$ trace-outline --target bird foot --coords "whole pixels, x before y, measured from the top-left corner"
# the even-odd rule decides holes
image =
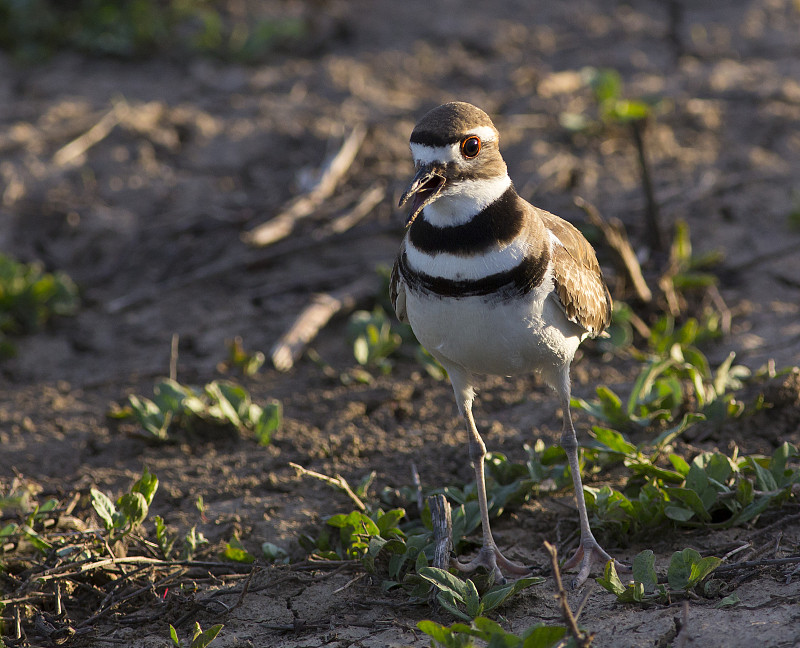
[[[631,567],[619,562],[611,556],[603,549],[591,534],[582,538],[579,546],[571,558],[570,558],[562,565],[562,569],[567,570],[571,569],[580,564],[580,569],[576,577],[572,580],[571,585],[572,589],[576,589],[583,585],[589,575],[593,563],[598,562],[606,563],[610,560],[614,560],[614,565],[617,570],[625,572],[631,571]]]
[[[519,577],[530,573],[530,569],[505,557],[495,545],[484,545],[474,559],[467,563],[463,563],[458,560],[453,561],[453,565],[461,572],[473,572],[482,567],[494,575],[494,582],[498,584],[504,584],[507,582],[502,570]]]

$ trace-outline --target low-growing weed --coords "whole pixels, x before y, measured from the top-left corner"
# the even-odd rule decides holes
[[[158,478],[146,469],[141,478],[132,486],[131,490],[118,498],[115,505],[107,495],[95,488],[91,488],[91,499],[93,508],[103,523],[105,529],[113,541],[130,533],[146,519],[149,511],[149,507],[158,488]]]
[[[625,585],[620,581],[612,560],[607,563],[602,577],[595,579],[601,586],[616,595],[618,601],[629,603],[633,602],[640,603],[657,600],[663,602],[669,602],[677,597],[683,597],[694,593],[703,580],[708,576],[722,563],[722,559],[711,556],[703,558],[696,550],[688,548],[681,551],[677,551],[672,555],[667,574],[667,584],[659,583],[655,568],[655,557],[651,549],[640,552],[633,560],[633,581]]]
[[[620,537],[654,532],[660,525],[668,521],[681,526],[727,528],[751,522],[771,506],[780,504],[792,497],[794,484],[800,483],[800,470],[789,464],[800,456],[795,446],[785,443],[774,452],[772,458],[753,456],[732,458],[718,452],[705,452],[696,456],[690,464],[677,454],[668,455],[673,470],[644,466],[649,461],[631,447],[626,450],[616,438],[612,443],[615,453],[626,457],[625,464],[634,470],[635,476],[629,481],[624,493],[608,486],[600,488],[584,487],[587,507],[594,518],[592,526]]]
[[[45,272],[42,265],[38,263],[21,263],[0,253],[0,359],[14,355],[16,348],[10,336],[22,335],[38,331],[55,316],[71,316],[77,311],[79,300],[77,287],[67,274],[61,272],[51,273]]]
[[[273,401],[262,407],[252,401],[249,393],[241,386],[229,381],[213,381],[205,385],[202,390],[183,385],[174,380],[166,379],[155,384],[153,400],[135,395],[129,395],[129,404],[110,413],[115,418],[122,419],[133,418],[138,421],[149,438],[158,441],[171,441],[170,431],[179,428],[191,432],[211,428],[232,428],[238,431],[251,433],[261,445],[269,445],[273,433],[282,425],[282,408],[280,402]]]
[[[432,567],[424,567],[418,570],[420,576],[438,588],[437,599],[441,606],[455,616],[469,622],[495,609],[509,598],[530,586],[542,583],[546,580],[542,577],[531,577],[521,578],[510,584],[495,585],[481,595],[472,579],[464,580],[445,570]]]
[[[198,622],[195,622],[192,639],[189,644],[180,641],[176,630],[171,624],[169,625],[170,633],[170,638],[173,645],[177,648],[204,648],[212,643],[224,626],[223,624],[217,624],[203,631]]]
[[[476,645],[473,640],[478,639],[486,643],[487,647],[520,648],[552,648],[561,642],[566,635],[567,629],[563,626],[548,626],[543,623],[539,623],[526,629],[518,635],[507,632],[497,623],[485,617],[480,616],[471,620],[469,625],[462,623],[455,623],[448,627],[429,620],[420,621],[417,626],[421,631],[431,637],[435,645],[447,648],[469,648]]]
[[[218,370],[224,373],[236,368],[245,376],[252,376],[258,373],[266,359],[265,354],[260,351],[250,351],[245,349],[243,345],[243,339],[239,335],[230,340],[226,340],[227,359],[218,365]]]

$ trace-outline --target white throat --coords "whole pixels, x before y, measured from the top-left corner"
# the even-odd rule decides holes
[[[505,174],[497,177],[471,180],[464,180],[451,185],[445,185],[441,195],[432,203],[424,207],[423,213],[424,219],[436,227],[444,227],[460,225],[465,223],[505,193],[511,185],[511,178]]]

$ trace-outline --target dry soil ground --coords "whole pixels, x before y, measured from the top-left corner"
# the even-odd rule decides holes
[[[312,344],[335,376],[304,357],[288,374],[269,368],[244,382],[258,401],[282,400],[286,423],[267,448],[248,439],[193,439],[173,445],[149,445],[105,417],[111,403],[151,391],[154,380],[168,373],[171,336],[179,334],[178,379],[196,385],[217,378],[225,340],[241,335],[247,348],[268,350],[315,292],[334,290],[391,262],[402,233],[403,216],[393,207],[411,171],[406,141],[415,121],[429,108],[452,98],[475,102],[495,117],[512,177],[523,196],[575,222],[583,218],[571,201],[578,194],[625,223],[637,246],[647,240],[636,154],[626,133],[572,138],[559,123],[561,113],[593,110],[576,73],[588,64],[619,69],[630,95],[661,94],[667,105],[648,134],[655,187],[666,231],[678,217],[688,221],[697,250],[724,250],[721,293],[734,314],[732,333],[708,352],[715,363],[734,350],[739,361],[756,368],[772,357],[778,367],[800,362],[800,233],[789,225],[800,199],[800,5],[789,0],[715,1],[437,2],[379,0],[265,5],[272,11],[299,13],[310,20],[306,45],[253,66],[160,56],[126,63],[65,54],[37,67],[22,68],[0,55],[1,250],[70,273],[82,290],[82,307],[75,317],[58,321],[44,332],[19,341],[19,356],[2,364],[0,380],[0,489],[16,478],[55,496],[97,488],[119,495],[146,466],[162,480],[152,509],[178,531],[195,525],[215,544],[237,534],[254,554],[264,540],[286,547],[298,558],[297,534],[317,528],[329,513],[350,510],[346,497],[297,475],[288,462],[355,481],[375,470],[376,488],[407,485],[413,460],[426,487],[470,480],[466,443],[448,385],[429,378],[411,358],[371,384],[343,384],[338,377],[356,365],[338,318]],[[427,645],[414,625],[424,617],[450,621],[353,575],[262,569],[234,611],[210,603],[215,585],[203,584],[193,600],[160,590],[142,602],[143,618],[106,615],[82,641],[86,645],[165,646],[170,621],[186,636],[191,621],[226,624],[214,646],[346,646]],[[691,603],[687,646],[794,646],[800,644],[800,579],[769,569],[737,587],[740,605],[716,610],[714,600]],[[555,442],[560,425],[553,398],[532,378],[485,381],[476,411],[488,445],[520,461],[523,443],[537,437]],[[268,250],[248,250],[240,234],[270,217],[302,190],[305,179],[355,126],[368,126],[364,144],[329,208],[298,226],[288,241]],[[673,639],[680,606],[625,607],[590,580],[591,595],[581,618],[600,646],[664,646]],[[558,499],[539,498],[495,523],[497,540],[516,558],[544,566],[543,540],[559,541],[576,527],[569,491]],[[797,411],[778,420],[768,416],[710,434],[701,447],[767,453],[782,439],[799,442]],[[673,551],[689,546],[717,553],[755,530],[743,529],[722,533],[673,532],[617,549],[623,559],[651,546],[662,569]],[[634,374],[630,365],[588,349],[574,373],[577,394],[588,398],[599,381],[623,390]],[[517,631],[541,620],[560,621],[551,581],[514,599],[502,612],[508,628]],[[351,233],[316,241],[317,232],[377,182],[387,195]],[[53,155],[90,129],[115,105],[125,113],[104,139],[70,161]],[[796,553],[800,535],[796,524],[783,529],[777,556]],[[230,605],[239,599],[241,581],[233,581],[229,594],[215,596]],[[156,596],[172,606],[153,618]],[[778,530],[757,538],[773,547]],[[206,505],[203,519],[194,505],[199,495]],[[578,415],[581,436],[591,421]]]

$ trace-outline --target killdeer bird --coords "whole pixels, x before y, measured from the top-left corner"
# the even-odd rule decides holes
[[[409,141],[417,172],[399,203],[411,202],[407,231],[392,271],[391,299],[398,318],[410,324],[419,341],[446,368],[469,435],[469,455],[476,474],[483,535],[482,549],[469,564],[458,563],[459,568],[469,572],[483,565],[502,583],[504,572],[521,575],[529,569],[504,557],[495,544],[490,528],[483,467],[486,448],[472,417],[475,374],[510,376],[537,370],[558,395],[564,415],[561,441],[570,465],[580,521],[580,545],[564,566],[567,570],[581,565],[573,586],[580,586],[587,578],[594,561],[612,559],[593,537],[588,521],[578,461],[578,446],[570,412],[570,366],[577,348],[585,338],[599,336],[611,321],[611,299],[593,248],[573,225],[526,202],[516,193],[499,150],[499,134],[488,115],[470,103],[454,102],[434,108],[416,124]]]

